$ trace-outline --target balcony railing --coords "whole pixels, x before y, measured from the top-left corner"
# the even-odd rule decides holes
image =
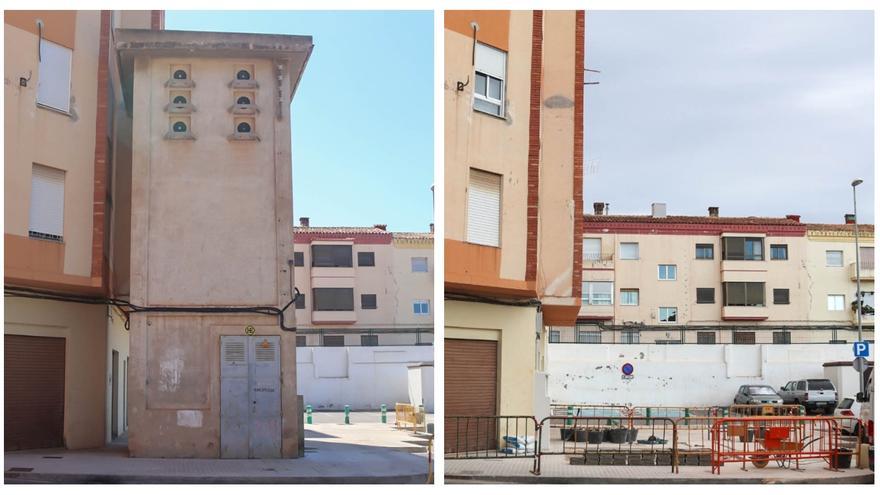
[[[610,267],[613,265],[614,253],[585,253],[583,257],[583,264],[584,268],[603,267]]]
[[[860,261],[860,267],[859,278],[862,280],[874,281],[874,260],[872,259],[868,260],[864,259]],[[855,261],[849,264],[850,279],[855,281],[857,277],[856,266]]]

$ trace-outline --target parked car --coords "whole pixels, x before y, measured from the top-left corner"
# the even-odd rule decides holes
[[[739,389],[734,399],[734,404],[783,404],[783,400],[771,386],[765,385],[742,385]]]
[[[852,417],[852,420],[845,419],[840,421],[841,432],[845,435],[857,435],[859,431],[858,423],[855,418],[860,418],[861,407],[861,403],[856,402],[855,398],[848,397],[841,400],[834,412],[834,416]]]
[[[832,382],[828,379],[804,379],[789,382],[779,390],[779,394],[785,404],[795,404],[804,406],[807,412],[814,412],[823,413],[827,415],[832,415],[838,402],[837,393]]]

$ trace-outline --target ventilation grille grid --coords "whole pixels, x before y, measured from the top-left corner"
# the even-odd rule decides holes
[[[271,362],[275,361],[275,344],[266,340],[256,343],[255,353],[255,357],[257,362]]]
[[[244,342],[226,342],[224,346],[224,359],[227,364],[244,363],[246,360],[246,350]]]

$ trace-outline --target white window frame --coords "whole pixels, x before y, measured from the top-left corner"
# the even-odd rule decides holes
[[[622,306],[639,306],[640,293],[639,289],[633,289],[620,289],[620,295],[619,304]],[[631,294],[629,295],[635,294],[635,303],[627,303],[627,299],[624,295],[624,293]]]
[[[419,316],[423,316],[430,315],[430,300],[413,300],[413,314]],[[421,311],[423,305],[425,310],[426,311]]]
[[[38,72],[36,103],[39,106],[58,111],[66,114],[70,114],[70,104],[72,80],[72,64],[73,50],[42,38],[39,45],[40,57]]]
[[[679,323],[678,315],[679,316],[677,307],[658,307],[658,323],[667,325],[670,324],[675,324]],[[669,321],[664,321],[662,316],[663,310],[674,310],[676,318],[676,321],[671,322]],[[667,318],[669,316],[667,311]]]
[[[582,284],[582,302],[587,305],[592,306],[612,306],[614,303],[614,283],[611,281],[584,281]],[[593,289],[594,284],[609,284],[611,290],[607,292],[608,298],[601,298],[602,303],[597,303],[596,294],[607,294],[604,292],[598,292]]]
[[[658,281],[677,281],[677,265],[673,264],[658,264]],[[673,267],[674,275],[672,278],[669,278],[669,271],[668,267]],[[667,267],[665,271],[667,276],[661,277],[661,267]]]
[[[620,254],[620,260],[636,260],[640,259],[640,255],[639,244],[638,242],[620,242],[619,250]],[[626,246],[635,245],[635,257],[625,257],[623,248],[625,244]]]
[[[411,269],[413,273],[427,273],[429,270],[428,261],[428,257],[411,257]],[[422,265],[417,266],[417,260],[424,260],[424,270],[416,269]]]
[[[842,250],[826,250],[826,267],[844,267],[844,255]],[[831,264],[829,261],[829,253],[839,253],[840,259],[840,264]]]
[[[602,245],[601,238],[583,238],[583,255],[582,259],[585,261],[597,261],[601,259],[602,251]],[[587,250],[588,240],[590,244],[598,244],[598,249],[594,252],[591,251],[588,255],[588,250]]]
[[[474,110],[479,112],[498,117],[503,117],[505,113],[504,101],[506,92],[506,75],[507,53],[491,46],[477,42],[475,47],[474,86],[473,96],[475,100],[473,106]],[[498,99],[489,96],[490,79],[495,79],[500,81],[500,98]],[[476,100],[480,100],[493,105],[497,105],[499,109],[498,113],[491,112],[484,109],[477,108],[476,104]],[[479,75],[486,77],[486,94],[481,94],[476,91],[476,80]],[[501,57],[501,61],[500,65],[491,61],[492,57]]]
[[[845,311],[846,301],[845,295],[841,294],[827,294],[827,310],[835,312],[840,311]],[[840,301],[839,310],[837,307],[836,301]]]

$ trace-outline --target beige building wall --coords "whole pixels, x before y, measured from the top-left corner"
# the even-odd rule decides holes
[[[144,306],[204,307],[285,306],[293,296],[288,261],[293,259],[290,133],[290,101],[312,48],[311,37],[188,32],[117,31],[117,48],[121,54],[124,86],[132,88],[125,98],[133,113],[131,301]],[[294,333],[280,330],[278,317],[243,313],[201,315],[154,312],[132,314],[129,419],[129,452],[136,457],[220,457],[220,336],[245,334],[246,326],[253,326],[257,335],[281,335],[282,457],[298,457],[301,432],[298,419]],[[188,116],[191,139],[165,139],[174,119],[165,109],[170,100],[169,80],[176,69],[184,67],[193,83],[189,100],[197,109]],[[251,91],[259,112],[250,116],[256,140],[231,139],[239,116],[231,113],[236,88],[231,87],[238,69],[247,68],[259,86]],[[295,326],[293,306],[283,317],[288,326]]]
[[[107,306],[81,304],[11,297],[6,297],[4,304],[4,334],[65,338],[64,446],[69,449],[99,448],[105,444],[105,426],[106,362],[104,357],[107,352]]]
[[[450,29],[445,29],[444,92],[445,131],[444,136],[445,158],[445,211],[446,225],[444,235],[447,242],[465,243],[467,238],[467,190],[470,168],[502,175],[501,234],[498,271],[492,275],[496,278],[520,281],[525,281],[526,253],[527,162],[529,139],[529,106],[531,71],[532,11],[510,11],[509,18],[509,34],[507,50],[507,78],[505,82],[505,118],[500,118],[473,111],[473,68],[471,64],[473,45],[472,37]],[[472,80],[463,91],[456,91],[457,81]],[[485,26],[490,23],[488,19],[480,23]]]
[[[678,307],[678,321],[674,325],[731,324],[723,319],[723,281],[765,282],[765,308],[743,308],[745,316],[766,317],[765,321],[749,322],[758,325],[803,324],[807,321],[807,303],[809,295],[804,266],[806,254],[806,240],[802,237],[765,237],[766,261],[742,261],[732,266],[722,261],[722,235],[679,235],[611,233],[603,234],[586,233],[584,239],[601,238],[603,254],[613,254],[613,259],[596,261],[584,260],[584,281],[614,281],[614,306],[582,305],[579,316],[613,316],[612,323],[620,325],[630,321],[649,325],[663,325],[658,318],[658,307]],[[639,243],[639,260],[620,259],[620,243]],[[621,289],[639,289],[639,306],[621,305],[620,293]],[[769,249],[770,244],[788,244],[789,260],[770,260]],[[659,280],[657,267],[663,263],[677,266],[677,276],[675,281]],[[715,288],[715,304],[696,304],[697,288]],[[713,244],[714,260],[696,259],[696,244]],[[773,288],[789,289],[790,304],[773,304]],[[736,233],[729,235],[763,237],[763,234]]]
[[[30,281],[43,284],[61,284],[100,289],[100,279],[96,286],[91,279],[93,202],[94,184],[97,82],[100,11],[75,11],[71,16],[70,35],[46,38],[72,48],[71,105],[69,114],[35,104],[39,79],[38,36],[29,30],[39,14],[21,20],[21,25],[4,24],[5,59],[4,68],[7,81],[4,90],[4,192],[5,278],[15,283]],[[65,171],[64,194],[63,243],[28,238],[32,166],[37,164]],[[30,77],[27,87],[19,86],[19,80]],[[67,21],[46,18],[45,23]]]
[[[433,297],[433,240],[430,233],[388,233],[376,228],[349,228],[317,227],[316,229],[332,232],[325,237],[308,242],[296,242],[295,251],[303,253],[303,267],[295,267],[295,285],[305,296],[305,307],[296,310],[300,342],[310,346],[321,346],[321,335],[343,335],[346,345],[360,346],[360,336],[372,333],[378,335],[379,345],[406,345],[427,344],[433,341],[433,317],[435,311]],[[318,312],[319,318],[314,318],[312,291],[313,287],[354,287],[354,312]],[[318,245],[352,245],[353,268],[315,268],[311,266],[311,246]],[[392,243],[353,242],[360,234],[351,234],[351,238],[332,239],[341,230],[352,231],[356,229],[373,236],[388,236]],[[361,294],[375,294],[377,298],[377,309],[362,309]],[[426,315],[414,315],[413,304],[417,300],[428,300],[430,313]],[[412,272],[412,261],[414,257],[427,258],[428,272]],[[358,266],[358,253],[373,252],[375,266]]]
[[[855,269],[855,246],[853,233],[844,233],[838,230],[809,229],[807,240],[807,253],[805,261],[805,267],[811,291],[809,302],[809,319],[811,323],[856,324],[857,316],[850,306],[855,299],[856,290]],[[863,267],[869,261],[862,259],[861,290],[865,292],[874,292],[873,270]],[[845,296],[844,311],[828,311],[827,296],[832,294],[840,294]],[[827,266],[826,259],[826,251],[843,251],[843,267]],[[860,229],[860,247],[874,247],[873,229]],[[869,326],[873,329],[873,317],[863,314],[863,326]]]

